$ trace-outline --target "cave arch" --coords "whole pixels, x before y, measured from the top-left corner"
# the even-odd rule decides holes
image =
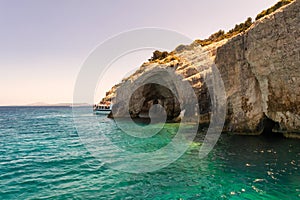
[[[168,88],[162,85],[154,83],[148,83],[142,86],[141,86],[136,90],[135,90],[130,99],[129,103],[130,107],[138,106],[137,110],[139,111],[130,117],[137,118],[149,118],[149,111],[152,106],[156,104],[160,104],[165,110],[167,115],[167,120],[171,120],[179,116],[179,115],[181,111],[180,106],[180,104],[174,93]],[[140,99],[139,105],[132,105],[137,103],[136,98],[139,97]]]

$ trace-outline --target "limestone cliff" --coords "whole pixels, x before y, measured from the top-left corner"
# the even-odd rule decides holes
[[[225,86],[227,103],[227,116],[224,130],[241,134],[252,134],[257,135],[262,133],[264,129],[271,129],[275,132],[280,132],[289,137],[300,137],[300,32],[299,28],[300,22],[300,11],[299,0],[296,1],[257,21],[246,31],[228,40],[226,39],[208,46],[202,47],[195,42],[187,46],[181,45],[163,58],[144,63],[138,71],[115,86],[107,93],[106,100],[115,98],[118,91],[127,91],[127,94],[119,94],[129,101],[129,112],[132,117],[137,117],[147,112],[152,105],[157,103],[165,107],[169,119],[175,119],[180,113],[180,104],[185,99],[177,99],[168,88],[174,87],[170,80],[165,80],[166,88],[153,84],[145,85],[135,89],[143,78],[150,74],[151,70],[162,68],[171,68],[182,77],[182,81],[188,81],[192,86],[197,96],[200,110],[200,123],[208,123],[210,118],[211,100],[204,78],[211,73],[211,63],[215,64],[219,70]],[[115,117],[127,116],[127,111],[123,109],[122,102],[118,102],[114,105]],[[164,80],[165,74],[158,74],[147,78],[155,80]],[[180,88],[174,88],[180,93]]]

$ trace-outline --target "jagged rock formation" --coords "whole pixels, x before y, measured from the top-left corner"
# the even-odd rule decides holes
[[[299,28],[300,20],[300,11],[299,0],[296,1],[257,21],[246,31],[228,40],[226,39],[202,48],[197,42],[187,46],[180,46],[167,56],[160,60],[156,60],[145,63],[131,76],[112,88],[107,94],[104,100],[115,99],[116,95],[120,95],[129,102],[129,116],[136,117],[147,112],[152,105],[157,103],[165,107],[169,119],[176,119],[181,112],[180,103],[188,101],[188,97],[178,99],[177,96],[184,93],[183,89],[173,85],[171,80],[165,78],[167,74],[159,73],[150,76],[152,69],[172,69],[177,76],[184,82],[190,83],[194,90],[197,97],[200,110],[200,123],[208,123],[210,118],[211,100],[215,97],[210,95],[205,79],[212,73],[211,65],[215,64],[219,70],[225,86],[227,103],[227,115],[224,130],[241,134],[252,134],[257,135],[262,133],[264,129],[271,129],[282,133],[288,137],[300,137],[300,32]],[[128,111],[124,110],[121,102],[116,102],[115,107],[114,117],[121,117],[128,116]],[[163,81],[167,88],[156,84],[139,85],[144,78]],[[172,94],[168,88],[172,88],[178,94]]]

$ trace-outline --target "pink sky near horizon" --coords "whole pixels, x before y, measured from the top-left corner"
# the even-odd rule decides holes
[[[83,62],[95,47],[113,35],[132,29],[144,27],[157,27],[177,31],[193,39],[204,38],[221,29],[226,31],[232,28],[238,23],[245,21],[249,16],[253,18],[261,11],[275,4],[278,0],[248,0],[244,1],[236,0],[227,0],[221,1],[217,0],[205,1],[192,0],[184,1],[140,1],[136,0],[120,1],[116,0],[108,1],[51,0],[42,1],[34,0],[21,1],[13,0],[1,0],[0,5],[0,23],[1,27],[0,36],[0,90],[1,94],[0,106],[11,105],[24,105],[38,102],[51,103],[71,103],[73,98],[73,90],[77,75]],[[113,65],[118,70],[114,77],[108,78],[103,85],[99,85],[96,94],[100,99],[108,89],[121,79],[130,71],[136,68],[151,56],[151,51],[142,51],[121,59]]]

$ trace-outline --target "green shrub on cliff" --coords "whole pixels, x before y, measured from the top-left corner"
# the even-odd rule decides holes
[[[228,31],[227,36],[227,37],[231,37],[242,32],[246,30],[253,24],[252,19],[250,16],[244,23],[237,24],[234,26],[236,27]]]
[[[169,54],[167,51],[162,52],[157,50],[153,52],[153,56],[149,59],[148,60],[150,61],[161,60],[167,57]]]
[[[170,52],[164,51],[162,52],[157,50],[153,52],[153,56],[149,59],[148,60],[149,62],[153,62],[157,63],[162,64],[168,63],[175,60],[180,61],[179,56],[178,58],[175,54],[174,56],[174,52]]]
[[[214,41],[214,40],[218,40],[218,39],[223,37],[225,33],[224,30],[219,30],[219,31],[211,35],[208,39]]]
[[[236,35],[245,31],[253,24],[252,19],[250,16],[244,23],[236,24],[234,28],[230,30],[226,33],[222,30],[220,30],[217,32],[211,35],[208,39],[200,40],[196,40],[194,41],[202,46],[205,46],[211,44],[215,42],[221,41],[221,40],[230,38]],[[270,8],[261,12],[261,13],[256,16],[256,20],[257,20],[263,17],[272,13],[281,7],[290,3],[294,1],[295,0],[280,0],[280,1]]]
[[[196,40],[195,42],[203,46],[209,45],[209,44],[220,41],[226,38],[230,38],[246,30],[251,26],[253,22],[251,17],[250,17],[243,23],[237,24],[236,23],[235,28],[232,29],[225,34],[226,33],[222,30],[219,30],[219,31],[211,35],[208,39],[202,40]]]
[[[270,8],[266,10],[264,10],[256,16],[255,20],[257,20],[263,17],[272,13],[281,7],[290,3],[294,1],[295,0],[282,0],[280,1]]]

